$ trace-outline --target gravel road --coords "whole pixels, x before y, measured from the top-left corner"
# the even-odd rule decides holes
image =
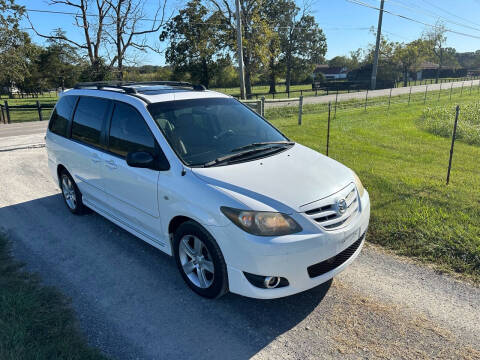
[[[94,213],[79,217],[70,214],[63,203],[57,187],[48,173],[45,148],[28,148],[0,152],[0,229],[13,241],[13,254],[27,265],[27,269],[38,272],[46,284],[54,285],[71,298],[80,326],[90,343],[115,359],[313,359],[385,359],[480,359],[480,289],[404,259],[389,255],[380,249],[368,245],[354,264],[331,282],[301,294],[277,300],[254,300],[231,294],[214,301],[199,298],[184,285],[172,259]]]

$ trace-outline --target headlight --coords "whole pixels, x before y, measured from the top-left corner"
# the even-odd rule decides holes
[[[226,207],[221,207],[221,212],[236,225],[245,231],[251,234],[261,236],[278,236],[296,233],[302,231],[302,228],[288,215],[276,212],[269,212],[247,211]]]
[[[360,197],[363,197],[365,190],[365,189],[361,181],[357,175],[355,174],[357,173],[352,173],[354,174],[355,182],[357,189],[357,190],[359,193]]]

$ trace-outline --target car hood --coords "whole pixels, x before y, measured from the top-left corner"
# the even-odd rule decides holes
[[[340,190],[354,180],[353,173],[350,169],[336,161],[300,144],[296,144],[289,149],[280,153],[265,158],[247,162],[222,166],[203,168],[193,168],[192,170],[197,176],[210,185],[230,195],[251,209],[261,211],[267,211],[271,210],[283,212],[300,211],[301,206],[326,197]]]

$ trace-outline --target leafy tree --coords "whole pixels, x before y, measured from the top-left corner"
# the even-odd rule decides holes
[[[411,42],[407,44],[399,44],[395,51],[394,58],[397,63],[401,66],[402,70],[404,86],[408,86],[408,74],[410,70],[415,68],[421,62],[425,59],[425,43],[420,39]]]
[[[441,68],[444,64],[445,58],[445,44],[447,39],[446,34],[447,31],[445,25],[441,21],[437,21],[434,27],[424,32],[423,37],[427,46],[428,55],[430,59],[438,64],[439,66],[436,73],[436,83],[438,83]]]
[[[217,58],[222,55],[220,51],[222,40],[217,30],[219,22],[223,21],[223,17],[216,13],[210,14],[208,10],[200,0],[192,0],[187,3],[186,7],[180,10],[179,14],[168,22],[165,29],[160,36],[161,40],[169,39],[170,42],[165,54],[166,62],[174,66],[174,73],[185,72],[189,72],[193,80],[202,84],[208,87],[210,82],[218,68]]]
[[[336,67],[345,68],[349,70],[353,70],[359,67],[361,63],[362,54],[362,50],[358,49],[357,51],[351,52],[351,56],[337,56],[333,58],[328,61],[328,65],[331,67]]]
[[[20,30],[19,25],[20,19],[24,13],[24,7],[15,4],[14,0],[0,0],[0,83],[10,90],[14,85],[22,83],[29,72],[29,67],[34,50],[28,34]]]
[[[245,75],[245,84],[247,97],[250,97],[252,92],[252,80],[254,76],[260,69],[265,67],[268,63],[269,58],[271,41],[274,33],[270,26],[266,13],[266,6],[267,0],[240,0],[240,6],[242,17],[242,31],[243,59]],[[235,51],[237,50],[236,33],[235,5],[233,1],[223,0],[210,0],[217,13],[227,25],[224,31],[225,39],[229,48]]]
[[[296,7],[294,8],[286,8],[284,16],[284,25],[281,29],[280,35],[283,58],[286,68],[286,90],[289,91],[291,83],[293,71],[306,71],[310,73],[313,71],[315,64],[322,63],[327,50],[326,38],[322,30],[315,21],[314,17],[304,13],[300,14],[300,9]]]

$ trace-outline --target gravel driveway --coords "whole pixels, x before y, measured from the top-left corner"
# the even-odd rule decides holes
[[[356,262],[332,282],[292,297],[265,301],[250,299],[231,294],[214,301],[199,298],[185,286],[172,259],[94,213],[79,217],[70,214],[63,203],[57,187],[48,173],[46,153],[43,147],[0,152],[0,227],[13,241],[15,257],[27,263],[28,269],[39,273],[45,283],[56,286],[71,298],[81,327],[89,342],[114,359],[307,359],[359,358],[378,359],[388,358],[415,359],[480,359],[480,289],[395,256],[368,245]]]

